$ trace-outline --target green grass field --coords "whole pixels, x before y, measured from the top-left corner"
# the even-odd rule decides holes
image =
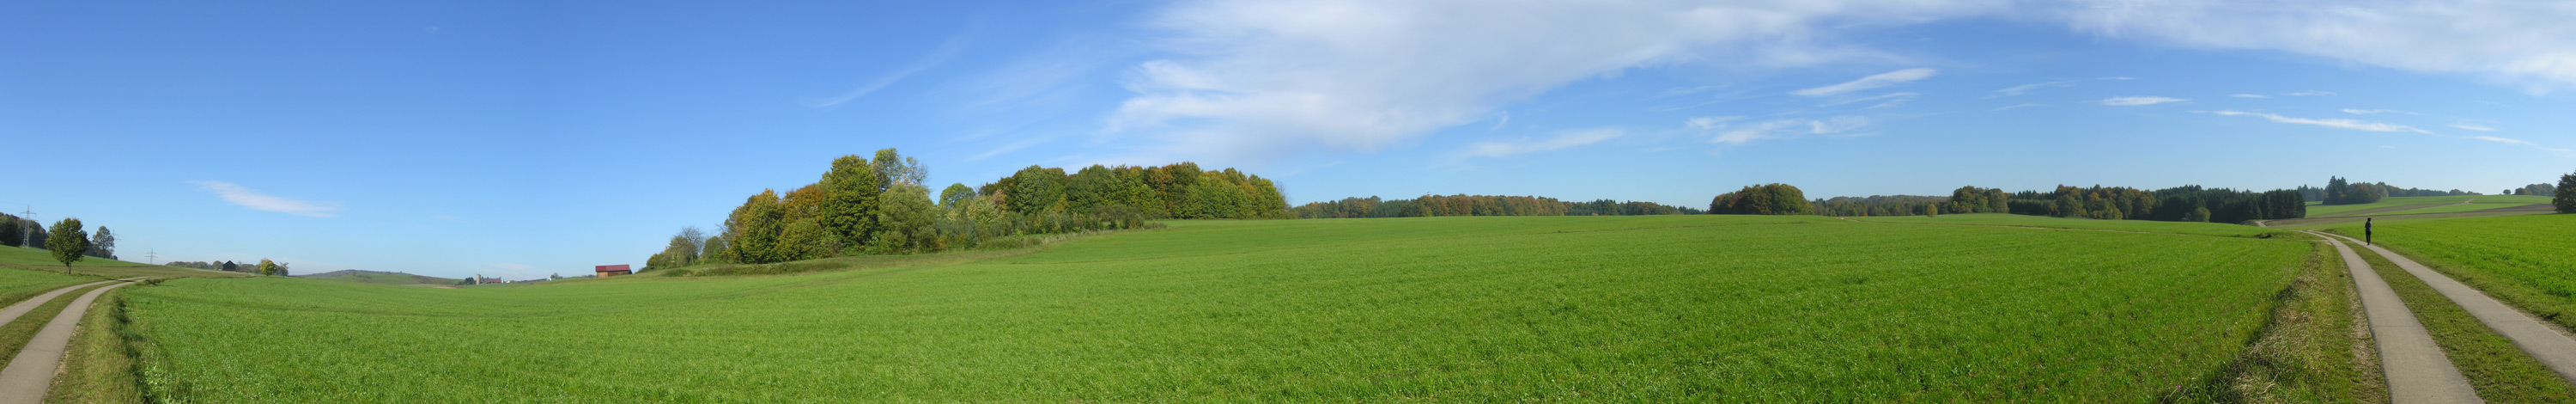
[[[71,264],[71,273],[75,275],[113,279],[140,276],[190,277],[235,277],[248,275],[190,268],[183,268],[89,257]],[[0,268],[15,269],[61,274],[65,268],[62,263],[53,259],[49,251],[22,247],[0,247]]]
[[[2519,216],[2410,221],[2385,220],[2377,223],[2375,241],[2384,247],[2404,255],[2497,298],[2560,325],[2576,326],[2576,247],[2576,214],[2548,214]],[[2363,235],[2360,223],[2343,223],[2327,230],[2359,238]]]
[[[2286,300],[2318,305],[2289,287],[2317,267],[2316,246],[2304,241],[1973,226],[1846,222],[1826,217],[1507,217],[1178,222],[1172,228],[1082,238],[1034,251],[968,262],[783,275],[617,278],[516,288],[427,289],[285,278],[181,279],[123,290],[149,394],[159,399],[197,402],[296,401],[418,402],[847,401],[1711,401],[2139,401],[2235,390],[2261,331],[2278,327]],[[2328,377],[2287,377],[2284,390]],[[2322,359],[2353,349],[2327,342]]]
[[[1851,219],[1867,222],[2032,227],[2182,234],[2237,237],[2288,238],[2312,239],[2313,237],[2296,232],[2233,224],[2149,221],[2139,220],[2110,220],[2076,219],[1996,213],[1943,215],[1934,217],[1912,216],[1872,217],[1856,217]]]
[[[456,284],[462,280],[396,273],[372,272],[342,272],[337,274],[324,275],[298,276],[297,278],[388,285],[430,285],[451,286]]]
[[[2429,213],[2439,213],[2430,211],[2424,212],[2412,212],[2412,210],[2441,207],[2467,202],[2471,202],[2469,206],[2480,206],[2474,209],[2467,206],[2452,207],[2447,212],[2454,212],[2501,208],[2539,203],[2549,203],[2550,197],[2523,195],[2473,195],[2468,196],[2390,197],[2368,204],[2344,205],[2324,205],[2311,201],[2307,207],[2308,217],[2339,217],[2359,211],[2421,205],[2418,209],[2403,209],[2395,211],[2373,212],[2368,214]]]

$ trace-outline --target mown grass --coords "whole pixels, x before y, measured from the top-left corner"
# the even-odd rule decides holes
[[[2413,221],[2381,221],[2375,225],[2375,242],[2500,300],[2562,326],[2576,327],[2576,243],[2576,214],[2545,214],[2516,216]],[[2360,223],[2347,223],[2327,230],[2360,239],[2363,234]]]
[[[1994,213],[1941,215],[1934,217],[1912,216],[1872,217],[1855,217],[1849,219],[1869,222],[2031,227],[2159,233],[2238,237],[2303,239],[2311,237],[2288,231],[2235,224],[2130,220],[2103,220]]]
[[[449,279],[406,274],[378,273],[371,273],[361,272],[330,276],[298,276],[298,278],[389,285],[455,285],[461,279]]]
[[[2549,203],[2549,197],[2522,195],[2473,195],[2467,196],[2390,197],[2384,198],[2374,203],[2349,205],[2324,205],[2312,201],[2307,207],[2308,217],[2330,217],[2353,211],[2386,208],[2409,205],[2450,205],[2473,201],[2478,204],[2507,204],[2504,207],[2536,203]]]
[[[2422,214],[2439,213],[2470,212],[2506,208],[2530,205],[2525,203],[2497,203],[2477,202],[2474,203],[2439,206],[2434,207],[2388,212],[2383,214],[2390,215]]]
[[[2489,402],[2510,403],[2576,403],[2576,387],[2525,353],[2509,339],[2497,333],[2420,279],[2370,250],[2356,247],[2356,251],[2388,283],[2482,398]]]
[[[71,275],[102,277],[108,279],[115,279],[139,276],[195,277],[233,277],[246,275],[201,269],[173,267],[91,257],[87,257],[71,265]],[[62,275],[66,267],[60,262],[55,261],[47,250],[19,247],[0,247],[0,268],[50,272]]]
[[[2297,241],[1959,226],[1893,226],[1808,217],[1659,216],[1653,217],[1515,218],[1500,217],[1175,223],[1170,229],[1080,239],[1038,252],[972,262],[774,276],[617,278],[507,289],[417,289],[281,278],[180,279],[126,293],[150,397],[175,401],[562,402],[1283,401],[2141,401],[2224,381],[2275,317],[2314,249]]]
[[[55,272],[9,268],[0,268],[0,307],[15,304],[35,296],[55,289],[98,280],[94,278],[68,275]]]

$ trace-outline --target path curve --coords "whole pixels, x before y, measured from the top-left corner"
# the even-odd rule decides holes
[[[2350,271],[2366,312],[2370,330],[2378,348],[2382,371],[2386,378],[2392,403],[2459,403],[2482,402],[2472,387],[2390,286],[2353,250],[2329,237],[2323,241],[2335,247]]]
[[[72,336],[91,304],[103,293],[133,283],[126,282],[94,289],[76,299],[34,336],[0,373],[0,404],[41,404],[45,398]]]
[[[2489,296],[2403,256],[2374,245],[2365,246],[2426,283],[2447,298],[2453,301],[2478,320],[2510,340],[2518,347],[2565,379],[2576,383],[2576,339],[2561,333],[2536,319]],[[2353,239],[2340,235],[2332,236],[2349,240]]]
[[[136,280],[142,278],[127,278],[129,279],[102,281],[77,285],[54,290],[28,299],[4,308],[0,308],[0,325],[9,324],[33,309],[42,305],[65,293],[83,288],[111,282]]]

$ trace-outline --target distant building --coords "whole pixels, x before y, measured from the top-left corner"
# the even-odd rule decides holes
[[[626,275],[633,274],[628,265],[621,264],[619,265],[601,265],[595,267],[597,276],[604,277]]]

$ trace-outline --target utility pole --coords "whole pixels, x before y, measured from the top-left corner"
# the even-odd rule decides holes
[[[157,253],[152,250],[147,250],[147,264],[157,265]]]
[[[32,222],[42,223],[36,217],[31,205],[27,205],[26,210],[21,213],[19,217]]]

